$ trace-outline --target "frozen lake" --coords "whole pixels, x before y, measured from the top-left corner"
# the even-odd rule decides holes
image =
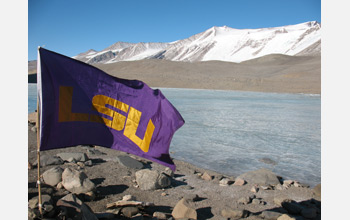
[[[287,94],[252,92],[229,91],[161,88],[163,93],[179,111],[185,120],[185,125],[175,133],[170,149],[173,158],[186,161],[198,166],[220,172],[229,175],[237,176],[245,172],[262,168],[267,168],[286,179],[293,179],[312,186],[321,182],[321,99],[320,95],[300,94]],[[29,84],[28,97],[28,112],[33,112],[36,108],[36,84]]]

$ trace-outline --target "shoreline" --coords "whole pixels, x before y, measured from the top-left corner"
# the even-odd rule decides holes
[[[86,154],[90,162],[90,166],[75,162],[65,162],[59,165],[49,165],[41,167],[41,174],[50,169],[57,167],[75,169],[83,171],[94,184],[96,189],[93,193],[93,199],[79,194],[79,198],[96,214],[106,213],[111,210],[106,208],[107,204],[122,200],[123,196],[130,195],[138,201],[151,203],[155,206],[139,210],[138,215],[142,214],[144,219],[152,219],[147,217],[157,212],[161,212],[170,218],[175,208],[183,197],[190,200],[186,206],[195,210],[199,219],[223,219],[227,210],[233,212],[239,210],[249,214],[246,219],[263,219],[272,214],[280,216],[284,214],[291,216],[301,216],[301,211],[293,214],[278,201],[288,201],[295,202],[298,206],[306,208],[305,204],[313,207],[314,219],[320,219],[321,213],[320,207],[321,196],[319,187],[310,188],[295,180],[293,185],[286,183],[283,179],[279,179],[280,185],[256,183],[247,179],[243,185],[236,184],[240,180],[235,176],[226,175],[210,170],[201,168],[187,162],[175,159],[176,171],[172,174],[168,172],[171,182],[170,186],[153,190],[142,190],[139,182],[135,180],[135,176],[138,171],[146,169],[158,172],[167,172],[164,166],[149,161],[140,157],[107,148],[97,146],[91,147],[79,145],[75,147],[63,148],[40,152],[43,158],[57,155],[61,153],[71,153],[80,152]],[[33,123],[28,122],[28,163],[35,164],[36,159],[36,133]],[[54,205],[62,197],[70,193],[67,189],[49,186],[44,183],[42,193],[51,195]],[[35,185],[37,178],[37,171],[35,167],[28,170],[28,197],[29,201],[37,196],[37,189]],[[143,168],[129,167],[120,161],[121,157],[131,158],[142,164]],[[130,219],[119,213],[118,216],[122,215],[124,219]],[[247,203],[242,200],[249,198]],[[224,185],[223,180],[227,181]]]

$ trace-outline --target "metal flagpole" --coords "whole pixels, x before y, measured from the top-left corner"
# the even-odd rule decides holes
[[[37,181],[38,191],[39,201],[39,205],[38,203],[39,210],[41,217],[43,216],[42,209],[42,204],[41,189],[40,172],[40,111],[39,100],[39,96],[37,93],[37,116],[36,120],[37,134],[37,176],[38,174]],[[40,48],[41,47],[38,47],[38,51]],[[38,72],[37,70],[37,74],[39,74]],[[39,62],[38,60],[37,62]]]

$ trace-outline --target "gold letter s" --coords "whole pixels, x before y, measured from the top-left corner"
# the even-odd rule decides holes
[[[95,115],[91,115],[90,117],[90,121],[96,122],[100,122],[105,124],[109,127],[114,129],[118,131],[121,131],[124,127],[124,125],[126,117],[115,111],[111,109],[106,107],[107,104],[116,108],[126,113],[127,113],[129,107],[128,105],[124,103],[104,95],[97,95],[93,97],[92,102],[94,108],[99,112],[105,115],[109,116],[113,118],[113,121],[110,120],[104,117],[102,117]]]

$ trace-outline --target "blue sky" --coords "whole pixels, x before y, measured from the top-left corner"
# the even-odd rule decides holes
[[[73,56],[90,49],[101,50],[118,41],[133,42],[169,42],[186,38],[206,30],[213,26],[227,26],[238,29],[272,27],[301,23],[315,20],[321,23],[321,0],[201,0],[124,0],[102,0],[98,1],[84,0],[28,0],[28,60],[36,59],[38,46],[43,46],[48,49],[69,56]]]

